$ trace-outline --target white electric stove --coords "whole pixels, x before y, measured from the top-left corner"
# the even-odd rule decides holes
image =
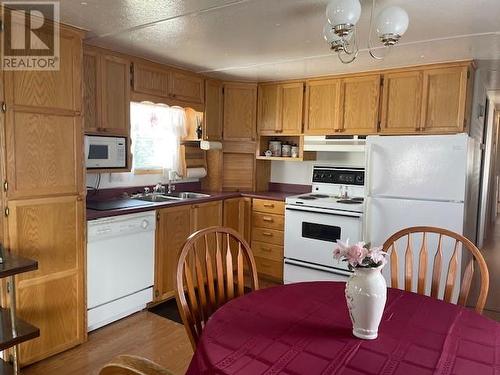
[[[342,167],[318,165],[313,167],[312,184],[312,192],[286,198],[285,217],[284,279],[285,283],[323,280],[346,281],[351,272],[347,267],[347,263],[334,261],[332,253],[337,240],[348,241],[352,243],[363,240],[363,222],[365,187],[365,168]]]

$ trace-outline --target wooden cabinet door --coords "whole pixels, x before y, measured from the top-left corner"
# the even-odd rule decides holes
[[[191,225],[190,221],[191,209],[189,205],[181,206],[157,210],[156,244],[155,255],[155,301],[160,301],[174,296],[175,282],[178,258],[183,245],[191,233]]]
[[[222,187],[224,191],[253,191],[254,189],[255,158],[255,154],[248,153],[224,153],[223,156],[223,174],[222,172],[223,180]]]
[[[233,229],[240,233],[246,241],[250,243],[251,235],[251,198],[245,198],[233,198],[224,200],[223,213],[223,225]]]
[[[193,234],[196,231],[213,226],[222,226],[223,220],[222,201],[215,201],[211,202],[203,203],[192,205],[191,216],[191,225]]]
[[[303,115],[303,103],[304,85],[301,81],[300,83],[294,83],[284,84],[280,86],[281,91],[280,106],[281,111],[280,116],[279,127],[280,133],[298,135],[302,133]]]
[[[169,73],[166,69],[162,69],[156,66],[137,63],[133,63],[133,89],[135,92],[165,97],[169,97]]]
[[[170,75],[169,84],[170,86],[169,93],[172,98],[183,101],[202,104],[204,101],[204,82],[201,77],[190,74],[180,72],[176,71],[172,71]]]
[[[100,87],[101,83],[100,68],[100,54],[94,50],[84,49],[83,60],[83,105],[84,127],[85,131],[96,132],[101,126],[101,93]]]
[[[102,130],[107,133],[122,135],[128,135],[130,131],[130,64],[128,60],[114,56],[108,55],[104,55],[101,61],[102,73],[101,77],[102,83]]]
[[[6,142],[8,195],[8,199],[30,198],[41,196],[55,196],[63,194],[81,194],[83,189],[82,154],[82,148],[83,142],[81,117],[16,111],[12,110],[7,112],[7,120],[5,126]]]
[[[19,317],[40,328],[40,337],[20,345],[20,356],[23,364],[28,364],[75,346],[84,341],[86,330],[84,284],[84,206],[82,198],[75,196],[9,201],[10,214],[8,218],[9,235],[9,245],[12,253],[38,260],[38,270],[17,276],[17,310]]]
[[[279,114],[280,110],[279,106],[280,86],[276,84],[269,85],[268,83],[263,85],[259,85],[258,90],[258,111],[257,130],[259,134],[265,135],[276,134],[278,131]]]
[[[465,117],[467,82],[468,78],[467,75],[468,69],[465,65],[464,67],[456,67],[440,68],[424,70],[423,75],[423,102],[421,116],[421,131],[430,133],[453,132],[463,131],[464,127]]]
[[[341,98],[342,79],[331,79],[329,80],[309,81],[306,85],[306,108],[307,112],[304,133],[310,135],[326,135],[338,132],[341,128]]]
[[[257,87],[255,84],[235,83],[224,83],[224,105],[223,136],[224,140],[247,141],[254,141],[256,137],[256,118],[257,96]]]
[[[82,47],[81,40],[79,35],[65,31],[60,33],[60,66],[59,70],[49,71],[31,71],[27,70],[9,71],[5,71],[5,81],[6,99],[7,105],[34,107],[52,110],[81,112],[81,92],[82,88],[81,83],[81,51]]]
[[[380,75],[376,75],[348,78],[343,79],[343,114],[341,132],[348,134],[371,134],[377,132],[378,124],[379,95],[380,91]]]
[[[203,124],[203,139],[210,141],[218,141],[222,140],[223,105],[223,89],[222,82],[216,80],[208,79],[205,82],[205,108]]]
[[[422,100],[422,71],[409,71],[411,72],[388,73],[384,75],[381,114],[380,132],[384,133],[404,133],[411,134],[419,131]]]

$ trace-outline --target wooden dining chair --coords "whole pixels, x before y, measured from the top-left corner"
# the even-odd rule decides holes
[[[107,364],[100,370],[99,375],[173,375],[171,372],[155,363],[151,361],[141,357],[129,355],[120,355]]]
[[[391,272],[391,287],[412,291],[413,280],[413,267],[414,253],[413,246],[415,237],[421,239],[421,243],[418,257],[419,261],[418,268],[417,293],[426,294],[426,282],[429,253],[428,238],[431,234],[437,237],[437,244],[432,267],[432,278],[430,292],[430,297],[439,298],[443,267],[443,240],[447,238],[452,244],[452,254],[449,261],[444,286],[443,300],[450,302],[452,297],[455,282],[459,268],[459,254],[460,248],[468,250],[472,256],[468,261],[463,274],[457,304],[465,306],[469,295],[474,272],[475,262],[479,267],[481,284],[479,294],[475,308],[477,312],[482,313],[487,297],[489,286],[489,272],[485,261],[479,250],[470,240],[459,234],[442,228],[423,226],[418,226],[403,229],[394,234],[384,243],[383,248],[388,253]],[[395,242],[406,237],[403,263],[405,268],[404,288],[400,288],[398,277],[398,257],[403,255],[398,253]]]
[[[203,328],[212,314],[222,305],[237,296],[242,296],[245,292],[245,271],[250,280],[250,290],[258,290],[258,280],[254,258],[250,247],[240,234],[231,228],[221,227],[211,227],[194,232],[187,240],[182,249],[178,260],[176,280],[176,297],[178,306],[183,322],[194,350],[195,349]]]

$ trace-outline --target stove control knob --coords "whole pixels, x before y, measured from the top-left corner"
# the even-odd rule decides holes
[[[364,183],[364,177],[361,175],[357,175],[356,178],[356,182],[359,183]]]

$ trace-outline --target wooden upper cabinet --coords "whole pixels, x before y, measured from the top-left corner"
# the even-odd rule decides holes
[[[375,75],[347,78],[343,78],[343,111],[341,131],[348,134],[369,134],[377,132],[378,124],[379,92],[380,94],[380,75]]]
[[[381,116],[380,131],[383,133],[412,133],[419,131],[422,100],[422,81],[423,75],[421,71],[411,71],[407,72],[389,73],[384,75],[384,80],[382,94]]]
[[[128,135],[130,132],[130,64],[128,60],[116,56],[104,55],[101,60],[102,72],[101,78],[102,86],[102,116],[101,125],[103,132],[123,135]]]
[[[297,83],[282,84],[280,88],[281,90],[280,106],[281,108],[279,126],[280,133],[287,134],[301,134],[302,132],[303,118],[304,84],[301,82]]]
[[[422,106],[420,127],[423,132],[439,133],[440,132],[458,132],[463,131],[465,123],[466,103],[467,93],[468,69],[467,65],[466,66],[452,67],[423,70],[423,102]]]
[[[130,132],[130,64],[129,60],[113,55],[108,54],[101,50],[88,47],[84,49],[83,66],[84,85],[83,89],[84,125],[85,132],[111,134],[128,136]]]
[[[280,86],[277,84],[264,84],[258,86],[258,119],[257,121],[258,133],[263,135],[276,134],[278,133],[279,112]]]
[[[329,79],[327,80],[308,81],[306,84],[306,120],[304,133],[308,135],[325,135],[332,134],[341,130],[341,110],[342,88],[342,79]]]
[[[208,79],[205,82],[205,109],[203,123],[203,130],[202,132],[204,140],[213,141],[218,141],[222,140],[223,107],[223,87],[222,82],[216,80]]]
[[[257,98],[257,84],[235,83],[224,83],[224,108],[223,131],[223,136],[224,140],[246,141],[254,141],[256,137],[256,120]]]
[[[83,143],[81,117],[61,115],[24,112],[17,110],[7,112],[7,120],[5,124],[7,162],[6,167],[7,180],[9,184],[7,195],[9,199],[30,198],[38,196],[55,196],[63,194],[83,194],[82,151]]]
[[[169,93],[171,97],[177,100],[185,101],[195,103],[204,103],[204,81],[201,77],[176,71],[172,71],[170,76],[169,83]]]
[[[133,63],[133,91],[140,93],[164,97],[169,97],[169,76],[170,78],[169,71],[152,65],[137,63]]]
[[[49,71],[31,71],[27,70],[7,71],[4,72],[5,82],[5,98],[8,108],[11,106],[21,106],[41,108],[54,111],[62,111],[79,112],[82,110],[81,101],[81,52],[82,44],[80,35],[66,30],[60,33],[60,66],[59,70]]]
[[[223,170],[222,177],[223,175],[222,189],[225,191],[254,191],[255,180],[254,176],[255,172],[256,161],[254,153],[231,153],[223,152]]]

